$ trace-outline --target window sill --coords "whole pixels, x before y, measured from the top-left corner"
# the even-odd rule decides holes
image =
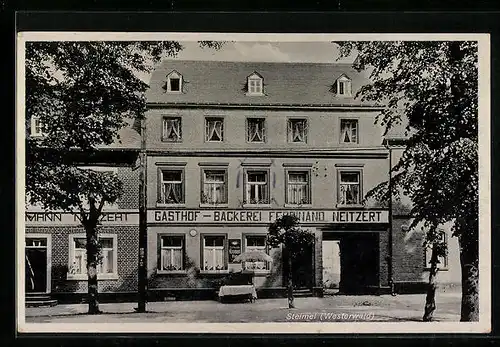
[[[271,204],[245,204],[244,203],[243,208],[270,208],[271,206]]]
[[[185,204],[184,203],[178,204],[168,204],[162,203],[158,203],[157,202],[156,207],[167,207],[172,208],[185,207]]]
[[[88,278],[87,274],[67,274],[67,278],[65,279],[70,280],[79,281],[88,280]],[[98,281],[103,280],[117,280],[119,279],[118,274],[108,274],[104,275],[98,275],[97,277]]]
[[[176,140],[171,140],[164,138],[160,139],[163,141],[161,142],[176,143],[181,143],[183,142],[182,139]]]
[[[228,207],[228,203],[212,204],[204,203],[200,203],[199,206],[201,208],[226,208]]]
[[[157,274],[160,275],[187,275],[187,270],[175,270],[171,271],[167,270],[157,270]]]
[[[304,208],[308,208],[312,207],[312,204],[308,203],[309,204],[285,204],[284,207],[287,208],[299,208],[303,207]]]
[[[202,275],[215,275],[224,274],[228,274],[230,273],[229,270],[201,270],[200,273]]]

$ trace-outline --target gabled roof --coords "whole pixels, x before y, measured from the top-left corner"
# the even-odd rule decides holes
[[[315,63],[285,63],[251,62],[197,61],[165,60],[152,74],[150,82],[150,87],[146,94],[148,104],[225,104],[248,105],[281,105],[344,106],[376,106],[372,103],[366,102],[353,98],[357,90],[368,81],[365,72],[358,72],[349,64]],[[247,78],[257,71],[263,78],[265,82],[265,94],[261,97],[249,97],[245,95]],[[163,89],[167,76],[173,69],[183,76],[183,93],[175,94],[169,94]],[[353,97],[338,97],[331,91],[331,87],[342,74],[346,74],[351,80]]]

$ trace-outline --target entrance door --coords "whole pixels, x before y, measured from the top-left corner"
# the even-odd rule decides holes
[[[313,246],[310,246],[299,256],[292,259],[292,279],[294,288],[299,289],[304,289],[306,288],[311,289],[313,286],[314,275],[313,266]],[[288,253],[285,248],[283,258],[284,276],[283,281],[285,286],[287,285],[288,277]]]
[[[340,244],[340,240],[323,240],[322,244],[323,266],[323,285],[325,289],[339,289],[341,273],[341,265]]]
[[[48,288],[47,284],[48,280],[47,274],[48,264],[48,259],[47,238],[38,238],[26,237],[25,258],[25,287],[26,293],[46,293]]]

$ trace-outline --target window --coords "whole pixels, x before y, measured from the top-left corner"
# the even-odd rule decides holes
[[[351,94],[351,81],[347,76],[343,75],[336,81],[336,83],[337,95],[342,96],[350,96]]]
[[[179,271],[184,270],[184,236],[169,236],[161,235],[160,238],[160,252],[159,271]]]
[[[225,248],[226,250],[225,241],[225,236],[207,236],[209,235],[203,237],[203,270],[210,271],[227,270],[227,265]]]
[[[223,204],[227,203],[227,170],[203,170],[203,184],[202,199],[202,203],[207,204]]]
[[[223,118],[207,117],[205,120],[205,141],[210,142],[222,142],[223,140],[223,128],[224,122]]]
[[[247,141],[250,142],[265,142],[266,138],[265,129],[265,119],[263,118],[248,118],[247,121]]]
[[[167,204],[180,204],[184,203],[184,189],[183,170],[161,170],[161,180],[160,187],[161,185],[160,196],[160,203]]]
[[[168,75],[167,76],[167,81],[165,87],[168,93],[169,92],[176,93],[180,93],[182,90],[182,77],[178,72],[174,71],[173,71]]]
[[[268,250],[266,246],[266,235],[254,235],[250,236],[245,236],[245,252],[250,251],[255,251],[264,253],[268,254]],[[244,262],[243,266],[244,269],[257,270],[269,270],[269,262],[263,261],[261,262]]]
[[[248,77],[247,80],[248,95],[262,95],[263,93],[263,81],[262,77],[258,74],[254,73]]]
[[[310,176],[308,171],[287,171],[287,180],[286,203],[289,204],[299,205],[304,204],[311,204],[310,191],[310,181],[309,183]]]
[[[182,130],[181,117],[163,117],[163,140],[171,142],[177,142],[182,140]]]
[[[348,120],[342,119],[341,122],[341,130],[340,139],[341,143],[357,143],[358,141],[358,121],[356,120]]]
[[[357,205],[361,204],[361,184],[360,179],[361,173],[358,171],[340,171],[339,176],[339,205]]]
[[[39,118],[40,117],[33,116],[31,119],[31,129],[30,127],[31,136],[36,137],[40,137],[44,135],[43,130],[43,124]]]
[[[288,122],[288,141],[294,143],[307,143],[307,132],[308,128],[306,119],[289,119]]]
[[[424,251],[425,251],[424,256],[425,260],[424,261],[424,266],[426,269],[430,269],[431,265],[430,260],[431,260],[432,252],[432,248],[430,247],[426,247]],[[438,262],[439,260],[438,267],[439,269],[444,270],[448,268],[448,255],[444,256],[438,257]],[[443,230],[439,230],[439,233],[441,238],[440,242],[443,242],[447,250],[448,245],[448,241],[446,232]]]
[[[268,171],[246,171],[246,187],[245,204],[269,204],[269,194]]]
[[[98,278],[104,279],[109,278],[115,278],[117,275],[117,240],[116,235],[103,235],[99,237],[99,242],[101,249],[101,259],[97,264],[97,268]],[[86,235],[70,235],[70,261],[68,274],[68,278],[79,279],[83,279],[87,278],[87,264],[86,241]]]

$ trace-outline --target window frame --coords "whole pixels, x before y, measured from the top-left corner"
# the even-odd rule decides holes
[[[268,167],[251,167],[247,168],[244,168],[244,179],[243,190],[244,188],[243,197],[243,207],[270,207],[271,203],[271,199],[270,170]],[[267,199],[268,201],[265,203],[259,203],[253,204],[248,202],[248,190],[247,185],[249,184],[248,179],[248,172],[264,172],[266,175],[266,179],[267,189],[266,187]]]
[[[168,93],[177,94],[181,94],[183,91],[183,76],[178,72],[174,70],[167,74],[166,91]],[[172,90],[171,85],[171,79],[179,79],[179,90]]]
[[[337,96],[346,97],[352,96],[352,80],[344,74],[342,74],[336,81],[336,94]],[[342,93],[340,92],[341,88],[341,84],[342,86],[343,91]]]
[[[182,118],[181,116],[176,114],[171,114],[173,115],[163,115],[162,118],[162,137],[161,135],[162,142],[176,143],[184,141],[183,140],[182,122]],[[179,123],[179,138],[176,140],[174,140],[167,138],[165,133],[166,127],[166,121],[169,119],[178,119]]]
[[[228,207],[229,194],[228,189],[229,189],[228,174],[228,170],[227,166],[202,166],[200,170],[200,207]],[[221,203],[216,203],[204,202],[204,198],[205,176],[205,171],[220,171],[224,173],[224,183],[225,191],[224,196],[226,201]]]
[[[242,233],[242,252],[246,252],[248,249],[247,242],[247,238],[250,237],[263,237],[264,239],[264,248],[265,248],[264,252],[269,255],[270,255],[270,248],[268,244],[267,243],[267,239],[268,235],[266,234],[254,233]],[[246,272],[250,272],[256,274],[268,274],[271,272],[271,268],[272,266],[271,262],[265,262],[266,264],[266,268],[264,269],[249,269],[245,268],[246,262],[242,262],[242,271]]]
[[[431,251],[428,247],[424,247],[423,251],[424,265],[424,271],[430,271],[430,263],[429,265],[431,255],[432,255]],[[448,271],[449,267],[449,263],[448,254],[445,255],[447,256],[441,257],[437,257],[441,259],[443,261],[438,264],[438,270],[441,271]],[[448,233],[442,228],[438,228],[438,232],[442,234],[443,236],[446,247],[448,250],[449,244],[449,240]]]
[[[156,270],[157,274],[187,274],[186,261],[186,254],[187,256],[186,247],[186,235],[178,233],[157,233],[157,263]],[[162,260],[163,238],[165,237],[176,237],[181,238],[182,242],[181,251],[182,249],[182,270],[164,270],[162,264]]]
[[[103,233],[98,236],[99,239],[113,239],[113,272],[111,273],[102,274],[98,273],[96,278],[99,280],[119,280],[118,267],[118,239],[117,234]],[[75,234],[69,234],[68,262],[67,280],[87,280],[88,276],[86,272],[82,274],[74,274],[70,273],[71,266],[72,262],[75,258],[75,248],[74,239],[86,239],[86,234],[82,233],[77,233]]]
[[[172,207],[179,207],[185,206],[186,198],[186,193],[185,188],[186,184],[185,179],[185,171],[184,164],[180,164],[176,166],[164,166],[158,167],[157,194],[157,201],[156,206]],[[168,203],[163,200],[162,191],[163,193],[163,171],[181,171],[181,177],[182,201],[178,203]]]
[[[337,169],[337,201],[336,206],[340,208],[358,208],[363,207],[363,169],[356,167],[343,167]],[[340,204],[341,198],[341,188],[340,190],[341,182],[341,177],[342,173],[358,173],[359,183],[358,182],[359,188],[359,192],[358,203],[354,204]]]
[[[253,72],[252,74],[247,77],[247,83],[246,87],[247,90],[246,95],[251,96],[263,96],[264,94],[264,86],[263,77],[259,74],[257,72]],[[257,82],[256,86],[255,84],[256,89],[257,90],[253,91],[252,90],[251,82]]]
[[[340,129],[339,136],[339,143],[343,145],[358,145],[360,142],[360,123],[358,118],[345,118],[343,117],[339,119],[339,131]],[[356,124],[356,141],[354,142],[345,142],[343,138],[343,129],[342,124],[345,122],[355,122]],[[352,132],[350,136],[352,137]]]
[[[247,116],[245,122],[245,132],[246,142],[254,144],[255,143],[267,143],[267,120],[265,117],[253,116]],[[262,122],[262,134],[263,140],[261,141],[251,141],[250,138],[250,121],[253,120],[261,120]]]
[[[205,116],[205,125],[204,138],[205,142],[210,143],[224,143],[225,141],[225,117],[221,116]],[[210,140],[209,138],[208,129],[208,121],[210,121],[211,120],[220,120],[222,123],[222,139],[219,141]]]
[[[285,170],[285,207],[312,206],[312,178],[311,169],[306,168],[302,167],[286,167]],[[307,177],[307,184],[308,202],[304,204],[300,204],[290,203],[288,194],[289,176],[290,172],[297,172],[306,173]]]
[[[229,268],[228,233],[200,233],[200,273],[205,274],[225,274],[229,273]],[[223,257],[224,265],[225,269],[219,270],[205,270],[204,268],[205,260],[204,256],[205,244],[205,237],[223,237]]]
[[[293,144],[307,144],[308,142],[308,138],[309,122],[308,118],[302,117],[291,117],[287,118],[287,142]],[[292,123],[296,121],[300,121],[304,122],[304,141],[298,141],[300,142],[293,141],[293,132]]]

